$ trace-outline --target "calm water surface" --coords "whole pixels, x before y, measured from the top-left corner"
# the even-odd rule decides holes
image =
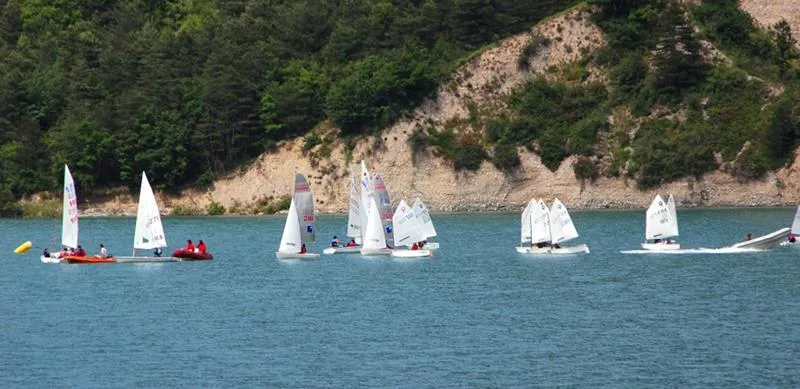
[[[0,356],[0,388],[28,387],[135,388],[170,387],[396,387],[419,388],[462,387],[599,387],[622,388],[665,387],[800,387],[800,249],[786,248],[756,253],[671,255],[623,254],[619,251],[636,249],[643,237],[644,212],[573,212],[573,220],[592,254],[558,259],[525,257],[514,253],[520,230],[517,214],[433,214],[442,249],[431,259],[401,261],[338,255],[311,262],[280,262],[273,257],[283,226],[283,217],[221,218],[164,218],[165,228],[172,249],[189,239],[205,239],[216,258],[211,262],[134,265],[65,265],[40,263],[37,248],[24,256],[10,254],[23,240],[49,246],[60,233],[60,220],[0,220]],[[679,210],[682,245],[692,247],[722,247],[741,240],[749,232],[759,235],[790,224],[794,209],[751,209],[747,210]],[[92,254],[102,241],[116,254],[129,254],[135,221],[131,218],[81,219],[81,242]],[[332,234],[344,234],[344,216],[319,216],[317,251],[321,251]]]

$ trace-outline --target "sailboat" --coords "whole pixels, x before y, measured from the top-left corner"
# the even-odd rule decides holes
[[[798,236],[800,236],[800,206],[798,206],[795,213],[793,221],[790,228],[789,237],[787,241],[782,243],[782,245],[787,245],[795,247],[800,247],[800,242],[798,242]]]
[[[395,249],[391,251],[391,256],[396,257],[420,257],[431,256],[431,251],[427,249],[414,248],[417,244],[425,239],[425,235],[422,222],[417,216],[413,207],[409,207],[404,200],[401,200],[393,216],[393,220],[395,243]],[[398,249],[399,246],[406,246],[411,249]]]
[[[427,242],[428,238],[436,237],[437,233],[435,229],[431,218],[427,208],[423,202],[418,197],[412,205],[415,216],[420,222],[423,237],[422,241],[426,241],[424,248],[430,250],[435,250],[439,248],[439,242]]]
[[[181,260],[175,257],[143,256],[137,256],[137,250],[150,250],[167,248],[167,244],[161,219],[159,208],[151,186],[145,172],[142,172],[141,184],[138,204],[133,246],[133,252],[132,256],[121,256],[117,257],[117,262],[173,262]]]
[[[373,196],[370,196],[368,200],[369,202],[369,206],[367,214],[367,222],[360,252],[363,255],[371,256],[380,255],[388,255],[392,251],[387,246],[378,206]]]
[[[64,172],[63,197],[62,222],[61,246],[74,249],[78,246],[78,235],[79,229],[78,225],[79,213],[78,215],[77,196],[73,178],[67,165],[64,165]],[[51,253],[51,257],[40,256],[41,261],[45,263],[58,263],[64,259],[59,257],[60,253]]]
[[[354,239],[357,244],[361,242],[362,237],[361,210],[362,209],[356,183],[354,176],[351,176],[349,187],[349,207],[346,237]],[[323,250],[323,254],[356,253],[360,251],[360,246],[349,247],[340,245],[340,247],[328,247]]]
[[[563,246],[561,245],[580,236],[576,229],[567,209],[561,201],[556,198],[549,210],[543,200],[530,201],[523,212],[521,220],[521,239],[522,245],[516,248],[517,252],[523,254],[567,254],[590,253],[588,245],[582,244],[574,246]],[[526,242],[530,242],[530,246],[525,246]]]
[[[663,199],[660,195],[656,196],[647,210],[646,215],[645,236],[646,242],[641,245],[643,249],[657,251],[678,250],[681,248],[679,244],[672,239],[679,236],[678,225],[674,199],[670,196],[671,204],[665,203]]]
[[[318,253],[303,252],[303,248],[306,244],[315,242],[315,231],[314,227],[315,219],[313,197],[307,180],[302,174],[296,173],[295,178],[294,192],[285,224],[279,248],[276,252],[277,259],[314,259],[319,257]]]
[[[392,202],[388,191],[382,178],[379,173],[375,173],[372,178],[373,188],[373,196],[375,197],[378,207],[383,230],[387,243],[393,243],[394,238],[392,222],[393,216]]]

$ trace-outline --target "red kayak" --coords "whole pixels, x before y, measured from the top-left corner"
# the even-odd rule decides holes
[[[173,255],[171,256],[187,260],[209,260],[213,259],[213,255],[210,253],[204,253],[194,252],[183,248],[174,251]]]

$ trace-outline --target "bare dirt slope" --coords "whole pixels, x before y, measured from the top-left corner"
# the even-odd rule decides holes
[[[783,19],[787,20],[792,29],[793,35],[798,42],[798,47],[800,47],[800,1],[796,0],[741,0],[739,3],[741,8],[750,14],[760,27],[765,28],[772,26]]]
[[[576,179],[571,166],[575,159],[567,158],[556,172],[549,171],[535,154],[520,149],[522,166],[513,176],[507,176],[486,162],[477,173],[458,173],[444,160],[427,151],[414,158],[407,137],[417,128],[468,117],[468,103],[501,110],[498,98],[535,75],[545,75],[548,68],[576,61],[581,57],[581,50],[593,50],[604,45],[602,34],[590,21],[586,9],[577,9],[542,22],[529,32],[509,38],[466,63],[439,89],[436,97],[424,102],[410,117],[385,130],[380,138],[371,138],[361,142],[349,155],[344,145],[334,143],[330,159],[313,161],[302,153],[302,139],[286,142],[275,153],[265,154],[243,172],[217,181],[212,189],[207,191],[188,190],[181,197],[161,199],[166,211],[175,206],[204,208],[213,200],[229,209],[267,198],[292,194],[293,171],[304,173],[309,178],[318,208],[322,212],[346,211],[349,175],[362,159],[381,173],[394,200],[422,198],[431,209],[439,211],[517,209],[532,197],[559,198],[570,208],[621,208],[646,207],[656,192],[674,194],[680,206],[755,206],[796,204],[800,199],[800,173],[794,167],[770,175],[765,180],[743,184],[721,171],[708,175],[701,181],[687,180],[669,184],[656,191],[638,191],[634,184],[623,179],[600,178],[597,182],[583,184]],[[532,57],[530,71],[520,71],[516,65],[520,50],[530,37],[531,32],[550,38],[552,43]],[[101,213],[110,209],[136,212],[127,197],[119,197],[94,208]]]

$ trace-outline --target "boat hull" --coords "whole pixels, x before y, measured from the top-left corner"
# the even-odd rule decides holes
[[[183,260],[181,258],[173,257],[162,257],[140,256],[120,256],[116,258],[118,263],[153,263],[174,262],[178,262]]]
[[[67,256],[62,258],[62,262],[73,264],[92,264],[113,263],[117,263],[116,258],[112,257],[108,257],[104,258],[99,256],[85,256],[81,257],[77,256]]]
[[[51,257],[40,256],[40,258],[41,262],[46,263],[60,263],[62,262],[60,257],[55,257],[51,256]]]
[[[212,260],[214,256],[210,253],[203,253],[195,252],[184,249],[178,249],[173,252],[172,257],[180,258],[181,261],[202,260]]]
[[[741,248],[762,250],[766,250],[778,247],[784,242],[787,241],[790,228],[783,228],[766,235],[765,235],[749,240],[737,243],[729,247],[732,248]]]
[[[355,253],[359,253],[361,249],[361,248],[357,246],[355,247],[330,247],[326,248],[323,250],[323,254],[331,255],[334,254],[342,254]]]
[[[418,250],[394,249],[396,250],[392,250],[390,255],[393,257],[402,258],[411,258],[424,257],[428,257],[432,256],[432,252],[426,249]]]
[[[641,246],[643,249],[653,251],[667,251],[680,250],[681,248],[680,243],[642,243]]]
[[[294,259],[303,260],[311,260],[316,259],[320,257],[320,253],[288,253],[276,251],[276,258],[284,260]]]
[[[516,247],[516,251],[521,254],[534,255],[558,255],[573,254],[590,253],[588,246],[584,244],[582,244],[575,246],[563,246],[559,248],[545,247],[540,248],[534,247],[520,246]]]
[[[359,252],[363,256],[381,256],[390,255],[390,254],[392,250],[387,248],[371,249],[365,248],[361,248]]]

